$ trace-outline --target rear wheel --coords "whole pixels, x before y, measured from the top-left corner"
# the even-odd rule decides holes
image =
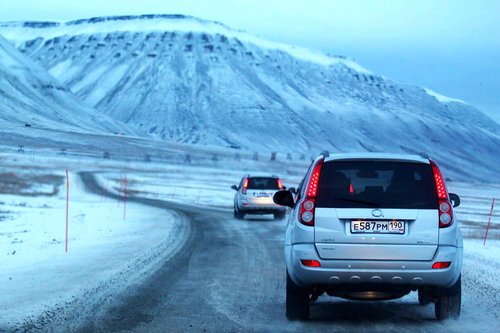
[[[234,218],[239,219],[237,220],[241,220],[244,219],[244,215],[246,215],[235,208],[234,209],[234,213],[233,211]]]
[[[309,319],[310,313],[309,304],[310,298],[310,294],[308,288],[304,288],[296,285],[290,277],[287,271],[286,294],[286,315],[289,320],[305,320]]]
[[[448,288],[443,288],[439,290],[436,297],[435,306],[435,315],[438,320],[443,320],[448,318],[452,318],[456,319],[459,318],[461,309],[461,275],[456,283],[452,286]]]

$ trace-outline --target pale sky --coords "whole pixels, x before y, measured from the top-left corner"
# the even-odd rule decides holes
[[[107,15],[144,14],[184,14],[221,22],[232,28],[240,29],[268,39],[307,47],[354,58],[362,65],[376,73],[398,81],[427,87],[444,95],[465,100],[500,121],[500,0],[301,0],[177,0],[87,0],[83,1],[51,0],[0,0],[0,21],[31,20],[66,20]]]

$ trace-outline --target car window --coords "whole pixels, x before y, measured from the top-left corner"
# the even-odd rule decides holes
[[[250,177],[249,180],[248,185],[248,189],[275,189],[279,189],[278,183],[278,179],[277,178],[265,177]]]
[[[432,171],[430,164],[403,162],[359,161],[332,161],[324,163],[320,176],[316,206],[321,207],[352,208],[393,208],[436,209],[438,204]]]

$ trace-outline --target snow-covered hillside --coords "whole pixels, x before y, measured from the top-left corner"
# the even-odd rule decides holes
[[[127,132],[125,125],[121,125],[106,116],[100,115],[98,111],[86,106],[67,88],[47,73],[42,67],[23,55],[0,35],[0,118],[2,122],[1,130],[18,133],[21,128],[28,126],[36,128],[43,128],[61,131],[108,132]]]
[[[256,150],[289,152],[346,151],[426,152],[437,159],[451,175],[461,178],[499,179],[500,126],[470,105],[418,87],[401,84],[371,73],[350,59],[330,56],[307,50],[270,42],[227,27],[222,24],[179,15],[147,15],[138,17],[109,17],[67,22],[17,22],[0,24],[0,32],[28,56],[47,70],[87,103],[113,118],[159,138],[189,143],[210,144]]]

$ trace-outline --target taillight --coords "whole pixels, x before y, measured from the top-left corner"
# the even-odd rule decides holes
[[[299,260],[301,261],[302,265],[309,267],[321,267],[321,265],[319,261],[316,260],[304,259]]]
[[[448,268],[451,264],[451,262],[436,262],[432,265],[432,269],[441,269]]]
[[[280,178],[277,179],[278,189],[280,190],[284,189],[283,188],[282,182]]]
[[[432,168],[433,173],[436,187],[436,192],[438,200],[439,214],[439,228],[445,228],[451,226],[453,222],[453,212],[451,203],[449,199],[443,176],[439,168],[436,163],[432,160],[430,160],[430,164]]]
[[[246,178],[245,178],[242,189],[242,194],[246,194],[247,193],[248,183],[249,179],[248,181],[248,177]]]
[[[315,199],[313,198],[306,198],[308,199],[304,200],[300,206],[299,213],[299,218],[302,223],[306,225],[314,225],[314,215]]]
[[[320,159],[315,165],[311,174],[306,190],[305,197],[300,205],[299,210],[299,221],[303,224],[307,225],[312,226],[314,225],[315,203],[321,170],[323,163],[323,159]]]

